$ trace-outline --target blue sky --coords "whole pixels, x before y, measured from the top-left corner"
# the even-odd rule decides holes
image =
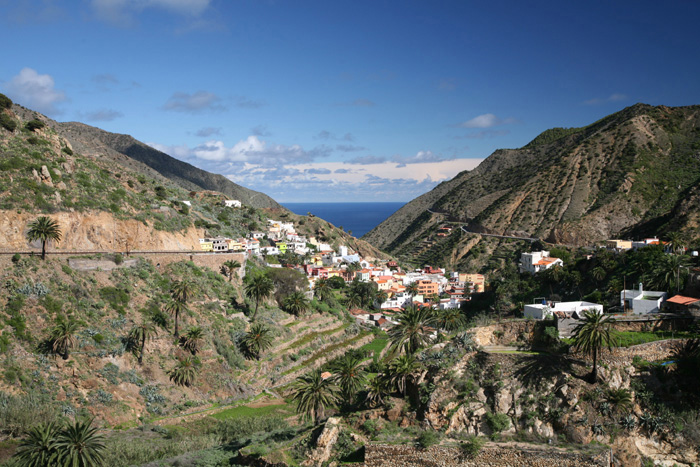
[[[79,121],[118,133],[125,133],[194,165],[227,176],[237,183],[266,193],[281,202],[326,201],[408,201],[464,170],[472,168],[496,149],[521,147],[547,128],[582,126],[637,102],[675,106],[700,104],[697,22],[700,18],[700,3],[692,1],[532,2],[405,1],[151,0],[0,0],[0,25],[5,44],[0,72],[0,90],[18,103],[61,121]]]

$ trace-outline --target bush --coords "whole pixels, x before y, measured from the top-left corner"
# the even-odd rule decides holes
[[[11,259],[12,263],[17,264],[21,259],[21,255],[18,253],[17,253],[13,255]]]
[[[8,109],[12,107],[13,103],[11,99],[5,95],[0,93],[0,109]]]
[[[487,413],[486,416],[486,422],[488,426],[494,434],[499,433],[506,430],[510,427],[510,418],[506,414],[502,413]]]
[[[10,116],[4,113],[0,113],[0,125],[4,128],[9,131],[14,131],[17,127],[17,122]]]
[[[119,265],[123,263],[123,255],[120,253],[116,253],[114,256],[114,263],[117,265]]]
[[[485,439],[473,436],[463,443],[460,446],[462,453],[465,458],[472,459],[477,456],[483,447],[485,443]]]
[[[433,430],[429,429],[421,432],[417,439],[417,443],[420,447],[424,449],[439,443],[440,439],[440,434]]]
[[[30,131],[36,131],[36,130],[44,128],[46,126],[45,123],[37,119],[35,119],[28,121],[25,125],[25,129],[26,129]]]

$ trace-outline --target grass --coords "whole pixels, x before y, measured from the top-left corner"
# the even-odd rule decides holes
[[[303,346],[309,343],[315,339],[319,337],[327,336],[343,330],[351,325],[347,323],[335,328],[325,331],[317,332],[313,332],[309,334],[298,340],[288,347],[290,349],[295,349]]]
[[[360,346],[360,350],[371,352],[373,352],[373,361],[377,362],[381,353],[389,342],[389,339],[386,337],[379,337],[361,347]]]
[[[271,405],[259,407],[252,407],[245,405],[235,407],[221,411],[210,416],[218,420],[222,420],[233,419],[242,417],[259,416],[276,415],[289,416],[293,415],[295,411],[292,405],[286,403]]]
[[[295,372],[303,367],[312,365],[317,360],[332,353],[336,350],[350,345],[368,335],[371,331],[363,331],[358,334],[348,339],[329,346],[313,355],[302,363],[286,370],[281,375],[286,375]]]
[[[614,340],[615,344],[620,347],[628,347],[632,346],[660,340],[688,338],[695,338],[700,337],[697,333],[692,333],[684,331],[657,331],[653,332],[633,331],[625,331],[616,333]]]

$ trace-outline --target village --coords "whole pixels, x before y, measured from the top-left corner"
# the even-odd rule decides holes
[[[247,238],[232,239],[221,237],[199,239],[202,252],[244,252],[248,255],[264,258],[268,267],[290,267],[304,273],[308,280],[307,298],[313,298],[316,281],[337,278],[345,283],[356,281],[375,284],[377,293],[373,311],[355,307],[349,311],[358,324],[386,330],[397,324],[395,316],[408,306],[426,306],[437,310],[458,309],[474,295],[482,293],[488,288],[483,274],[447,270],[426,265],[420,269],[404,270],[394,261],[370,262],[346,245],[340,245],[335,249],[329,244],[298,234],[293,223],[269,219],[265,231],[252,231]],[[669,296],[669,292],[648,290],[640,283],[620,291],[620,306],[606,311],[602,304],[586,301],[560,301],[542,297],[529,304],[524,304],[521,310],[522,318],[536,320],[553,320],[560,337],[569,337],[586,310],[642,319],[661,316],[666,313],[692,313],[700,310],[700,299],[681,295]],[[565,265],[562,259],[551,256],[548,250],[521,253],[518,269],[520,273],[536,274]],[[654,237],[637,241],[612,239],[600,247],[616,253],[657,245],[669,249],[667,244]],[[452,229],[447,225],[437,229],[437,237],[446,237]],[[235,208],[241,206],[238,200],[226,200],[225,206]]]

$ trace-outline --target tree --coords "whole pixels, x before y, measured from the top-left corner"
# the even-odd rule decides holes
[[[189,351],[195,356],[199,348],[199,344],[202,339],[204,335],[204,330],[199,326],[195,326],[187,330],[184,336],[180,337],[180,345],[185,349]]]
[[[76,345],[76,341],[75,334],[79,327],[78,322],[62,320],[52,329],[50,337],[53,351],[61,355],[64,360],[69,359],[69,350]]]
[[[295,291],[283,300],[283,306],[285,310],[297,316],[303,315],[309,308],[309,302],[304,293],[299,291]]]
[[[221,271],[222,274],[228,277],[230,283],[237,269],[241,268],[241,262],[234,260],[228,260],[222,264]]]
[[[653,271],[654,279],[653,283],[662,290],[671,291],[675,290],[677,294],[681,286],[688,274],[688,270],[689,262],[688,257],[681,255],[664,255],[657,263]]]
[[[292,399],[296,401],[297,405],[297,412],[302,413],[305,419],[310,419],[315,426],[319,420],[323,418],[325,409],[337,403],[338,397],[339,389],[331,378],[323,379],[321,369],[316,369],[297,378],[293,386]]]
[[[417,372],[421,367],[415,356],[416,355],[409,354],[396,357],[388,365],[386,373],[386,377],[390,385],[405,396],[406,394],[409,383],[415,382]]]
[[[60,431],[60,425],[54,421],[37,425],[30,429],[27,434],[27,438],[22,441],[13,457],[17,460],[19,465],[23,467],[43,467],[51,465],[56,465],[57,457],[57,451],[55,447],[56,438]]]
[[[197,373],[199,364],[199,360],[195,357],[189,356],[179,360],[178,364],[167,373],[171,381],[178,385],[189,387],[195,380]]]
[[[252,320],[254,321],[256,318],[260,302],[266,299],[271,295],[274,288],[273,282],[264,274],[257,274],[245,286],[245,295],[249,298],[255,301],[255,308]]]
[[[674,254],[681,254],[685,249],[687,243],[684,238],[683,234],[677,231],[673,231],[668,234],[668,240],[669,246],[671,250]]]
[[[352,404],[358,392],[364,384],[366,379],[366,371],[362,364],[363,360],[360,356],[353,353],[348,353],[336,360],[331,367],[333,372],[335,373],[334,378],[341,390],[341,394],[345,402]]]
[[[612,328],[613,319],[595,310],[584,310],[582,320],[573,330],[573,346],[575,350],[591,355],[593,359],[593,368],[591,376],[592,383],[597,383],[597,360],[598,354],[604,346],[611,350],[614,337],[614,331]]]
[[[384,402],[384,398],[388,395],[387,380],[380,375],[376,375],[369,380],[367,390],[365,401],[370,408],[374,408],[380,405]]]
[[[388,293],[384,290],[378,290],[375,296],[377,307],[381,309],[382,304],[387,301],[388,297]]]
[[[165,311],[169,313],[174,316],[174,335],[177,339],[179,336],[179,315],[187,310],[186,304],[183,302],[178,300],[172,299],[166,303],[164,307]]]
[[[59,433],[56,439],[55,446],[58,453],[58,460],[57,465],[76,467],[99,467],[105,464],[102,453],[105,448],[103,436],[98,434],[98,428],[91,427],[93,419],[82,422],[76,420],[74,424],[68,426]]]
[[[322,278],[317,279],[314,285],[314,292],[318,300],[325,302],[329,300],[333,294],[330,283],[328,279],[322,277]]]
[[[245,352],[249,357],[259,358],[261,354],[272,346],[273,339],[270,328],[261,323],[253,323],[248,331],[242,339],[241,343],[243,346]]]
[[[601,266],[597,266],[591,270],[591,274],[594,279],[598,282],[604,279],[606,275],[606,270]]]
[[[392,344],[393,352],[404,350],[403,351],[408,354],[413,354],[430,341],[433,330],[430,326],[433,322],[433,317],[432,310],[427,307],[416,307],[412,305],[396,315],[397,324],[388,330],[388,334]]]
[[[146,341],[152,339],[156,335],[157,331],[154,324],[144,321],[139,325],[135,325],[130,331],[128,335],[129,340],[133,342],[135,346],[138,345],[138,357],[137,357],[139,365],[141,365],[143,360],[145,345]]]
[[[359,290],[351,288],[347,294],[347,300],[346,302],[349,310],[356,308],[361,306],[362,302],[362,298]]]
[[[46,253],[46,245],[48,241],[60,242],[62,234],[58,222],[51,219],[45,216],[41,216],[36,220],[29,224],[29,229],[27,233],[27,238],[29,242],[40,240],[42,247],[42,253],[41,258],[45,261]]]
[[[449,308],[438,311],[434,321],[438,328],[444,331],[449,332],[458,331],[466,326],[466,318],[459,308]]]
[[[405,286],[405,292],[408,293],[411,298],[411,302],[412,302],[414,297],[418,294],[419,290],[417,283],[413,282],[412,282]]]
[[[171,295],[174,300],[184,303],[187,303],[188,299],[193,295],[195,291],[195,287],[194,283],[187,279],[183,279],[174,281],[171,288]]]

